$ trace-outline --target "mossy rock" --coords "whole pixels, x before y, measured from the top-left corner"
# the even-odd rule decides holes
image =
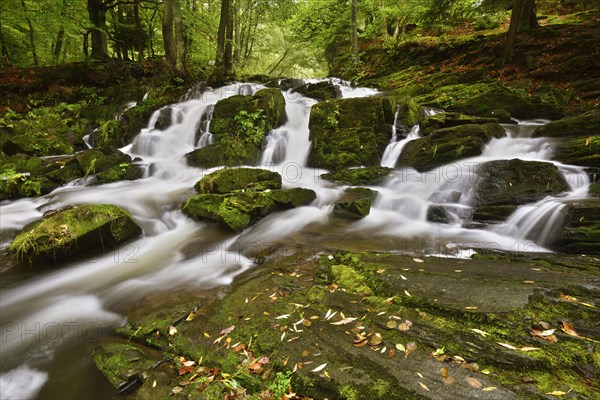
[[[497,84],[478,83],[470,85],[451,85],[441,87],[429,94],[417,97],[416,100],[421,104],[445,109],[449,111],[453,111],[480,116],[494,116],[494,112],[498,110],[505,110],[516,118],[559,118],[563,115],[561,107],[555,104],[546,102],[539,96],[529,96],[525,90],[510,88]]]
[[[356,186],[365,185],[377,185],[382,184],[393,169],[379,166],[374,167],[352,168],[339,170],[335,172],[320,175],[320,177],[326,180],[343,184]]]
[[[57,160],[53,165],[49,165],[46,167],[52,170],[43,175],[56,183],[63,185],[76,179],[83,177],[85,174],[85,172],[80,166],[76,159],[72,156],[61,160]]]
[[[101,124],[95,131],[90,134],[89,141],[93,147],[121,147],[127,144],[124,125],[121,120],[110,120]]]
[[[519,205],[536,202],[547,196],[555,196],[569,190],[569,186],[555,165],[547,162],[529,161],[524,161],[517,159],[511,160],[501,160],[488,162],[479,167],[477,171],[479,177],[475,189],[474,203],[475,209],[474,219],[478,217],[480,207],[488,208],[501,206],[504,213],[509,211],[511,205],[514,210]]]
[[[557,231],[557,236],[553,239],[549,245],[550,248],[557,251],[576,254],[600,254],[600,204],[596,198],[586,202],[567,204],[563,210],[564,216],[564,224],[562,228]]]
[[[26,226],[19,232],[9,247],[9,253],[20,262],[27,260],[32,263],[42,261],[57,263],[80,256],[87,252],[110,249],[137,237],[142,233],[141,229],[134,221],[129,212],[114,205],[106,204],[74,206],[67,209],[56,212]]]
[[[312,98],[319,101],[324,101],[322,100],[341,98],[341,92],[339,88],[330,81],[322,81],[324,82],[312,83],[308,83],[296,88],[292,90],[292,93],[299,93],[306,97]]]
[[[489,206],[479,205],[473,210],[472,220],[486,224],[492,224],[501,222],[506,221],[509,216],[515,211],[516,207],[515,205],[493,205]]]
[[[427,221],[437,223],[447,224],[453,221],[453,218],[449,211],[444,206],[438,205],[430,205],[428,208],[426,217]]]
[[[377,192],[366,188],[347,188],[341,198],[335,202],[333,211],[337,215],[353,219],[360,219],[366,217],[370,212],[371,204],[375,197]]]
[[[493,137],[501,137],[505,135],[505,131],[500,125],[493,123],[489,123],[482,125],[462,125],[436,130],[426,137],[411,141],[405,145],[398,159],[398,166],[411,167],[420,172],[425,172],[461,159],[481,155],[485,144]]]
[[[587,136],[597,135],[600,131],[600,110],[593,110],[581,115],[565,118],[555,121],[553,121],[540,127],[533,133],[533,137],[564,137]]]
[[[184,203],[182,210],[185,214],[196,220],[200,220],[217,222],[221,226],[235,232],[240,232],[247,227],[273,212],[286,210],[308,204],[316,198],[316,193],[312,190],[300,188],[295,188],[287,190],[274,190],[258,192],[254,191],[244,192],[239,191],[227,194],[200,194],[189,199]]]
[[[33,176],[20,173],[9,173],[6,170],[2,175],[2,179],[0,179],[0,200],[12,200],[24,197],[35,197],[47,194],[61,185],[43,176]]]
[[[8,156],[1,152],[0,160],[2,171],[11,170],[18,173],[28,173],[32,176],[37,176],[42,175],[46,172],[45,168],[46,162],[42,158],[28,155],[22,153]]]
[[[114,341],[101,343],[94,349],[93,356],[93,360],[96,367],[109,382],[118,393],[128,393],[134,390],[142,384],[144,373],[155,364],[147,349],[132,343],[127,343]]]
[[[590,185],[589,191],[590,195],[596,198],[600,199],[600,181],[598,181]]]
[[[205,176],[199,181],[194,186],[198,193],[208,193],[223,194],[238,190],[245,190],[260,191],[270,189],[281,189],[281,177],[278,173],[262,169],[250,168],[225,168],[213,172]]]
[[[72,142],[66,137],[62,135],[45,132],[31,132],[14,136],[4,142],[2,149],[7,155],[12,155],[20,153],[26,154],[32,156],[45,156],[71,154],[75,149]]]
[[[113,147],[101,147],[103,148],[85,150],[76,154],[75,157],[81,168],[87,175],[99,173],[117,165],[131,162],[131,157],[128,155]]]
[[[565,164],[592,167],[600,166],[600,135],[595,136],[572,138],[563,141],[556,146],[552,158]]]
[[[185,155],[187,163],[191,166],[208,169],[220,166],[226,165],[225,149],[219,144],[211,144],[193,151]]]
[[[329,100],[316,104],[311,110],[309,126],[312,146],[308,161],[310,166],[337,170],[348,167],[371,166],[378,166],[385,148],[389,143],[397,109],[398,113],[397,124],[409,126],[417,123],[421,117],[420,108],[410,99],[400,100],[394,97],[370,97],[362,98]]]
[[[144,174],[144,169],[130,162],[124,162],[114,166],[96,175],[97,181],[102,184],[126,180],[134,180],[141,179]]]
[[[438,129],[470,124],[498,123],[500,119],[489,117],[478,117],[452,112],[444,112],[434,115],[425,117],[420,124],[420,130],[422,135],[427,135]]]

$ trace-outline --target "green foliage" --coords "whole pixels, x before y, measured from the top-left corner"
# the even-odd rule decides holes
[[[233,118],[237,126],[238,137],[240,133],[246,138],[256,145],[261,145],[264,135],[266,115],[264,110],[260,109],[253,112],[241,111]]]

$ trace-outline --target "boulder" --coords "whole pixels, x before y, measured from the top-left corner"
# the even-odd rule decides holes
[[[547,196],[555,196],[569,190],[569,186],[555,165],[545,162],[514,160],[501,160],[488,162],[479,167],[477,172],[479,177],[476,183],[473,203],[475,210],[473,219],[481,221],[508,216],[520,205],[536,202]]]
[[[590,195],[598,199],[600,199],[600,181],[598,181],[590,185],[589,191]]]
[[[564,218],[564,225],[557,233],[553,240],[549,243],[548,247],[554,250],[567,253],[582,254],[600,254],[600,203],[596,199],[585,202],[575,203],[569,203],[563,208]]]
[[[334,203],[334,214],[353,219],[359,219],[367,216],[370,212],[371,204],[377,193],[378,192],[365,188],[350,188],[345,190],[343,196]]]
[[[378,166],[382,155],[389,142],[397,110],[398,112],[397,124],[412,125],[418,123],[420,116],[420,108],[411,100],[399,100],[394,97],[369,97],[359,98],[327,100],[312,107],[309,125],[312,147],[308,160],[309,166],[336,170],[349,167],[368,166]]]
[[[600,131],[600,110],[593,110],[578,116],[570,117],[551,122],[540,127],[533,133],[533,137],[569,137],[598,135]]]
[[[445,112],[425,117],[420,124],[420,131],[423,136],[428,135],[434,131],[439,129],[457,126],[461,125],[474,124],[496,123],[500,122],[498,118],[486,117],[478,117],[452,112]]]
[[[19,232],[9,247],[9,253],[19,261],[27,260],[32,263],[42,261],[55,263],[74,258],[90,251],[104,250],[112,248],[137,237],[142,233],[141,229],[134,221],[129,212],[114,205],[106,204],[72,206],[64,210],[60,210],[26,226]]]
[[[93,356],[93,361],[97,368],[110,383],[116,391],[123,394],[127,394],[136,389],[142,384],[144,375],[146,371],[153,367],[155,363],[146,348],[130,343],[114,341],[101,343],[94,349]]]
[[[430,205],[428,208],[426,217],[427,221],[437,223],[447,224],[451,222],[455,219],[449,211],[444,206],[436,205]]]
[[[405,145],[398,159],[398,166],[411,167],[420,172],[425,172],[460,159],[481,155],[484,145],[493,137],[501,137],[505,135],[505,131],[500,125],[493,123],[489,123],[481,125],[462,125],[436,130],[426,137],[411,141]]]
[[[552,158],[565,164],[575,165],[589,167],[595,167],[600,166],[600,135],[594,136],[569,138],[559,143],[555,148]]]
[[[352,186],[369,185],[378,185],[384,182],[389,174],[394,169],[378,166],[373,167],[368,167],[356,168],[342,169],[335,172],[320,175],[320,177],[326,180]]]
[[[316,198],[316,193],[312,190],[300,188],[286,190],[252,191],[246,192],[239,191],[226,194],[200,194],[188,199],[182,207],[182,211],[193,219],[217,222],[221,226],[235,232],[240,232],[247,227],[273,212],[285,210],[308,204]]]
[[[312,98],[319,101],[324,101],[322,100],[341,98],[341,92],[338,86],[335,85],[329,81],[323,81],[316,83],[308,83],[296,88],[292,90],[292,93],[299,93],[306,97]]]
[[[195,184],[195,188],[198,193],[207,193],[224,194],[238,190],[261,191],[269,189],[280,189],[282,184],[282,179],[280,174],[263,169],[249,168],[225,168],[213,172],[205,176]]]
[[[129,155],[122,153],[119,149],[112,147],[103,147],[101,148],[85,150],[76,154],[75,158],[86,175],[89,175],[99,173],[117,165],[131,162],[131,158]]]
[[[193,151],[185,155],[187,163],[191,166],[208,169],[225,165],[226,163],[225,148],[220,144],[212,144],[201,148],[193,150]],[[249,162],[244,162],[241,164],[252,164],[260,157],[260,152],[255,149],[252,153],[248,155],[247,160]]]
[[[141,167],[130,162],[128,163],[121,163],[110,168],[96,175],[97,181],[102,184],[126,180],[134,180],[141,179],[144,174],[144,169]]]
[[[14,155],[20,153],[26,154],[32,156],[45,156],[69,154],[73,153],[75,148],[68,138],[60,134],[56,134],[49,132],[36,131],[13,136],[4,142],[2,149],[7,155]]]
[[[4,171],[1,176],[0,183],[0,201],[16,199],[24,197],[35,197],[50,193],[53,190],[60,186],[59,184],[43,176],[33,176],[18,172]]]

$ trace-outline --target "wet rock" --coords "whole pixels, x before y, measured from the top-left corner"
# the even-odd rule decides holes
[[[600,199],[600,181],[598,181],[590,185],[589,191],[590,195],[596,198]]]
[[[562,228],[557,231],[557,236],[553,239],[549,245],[551,249],[565,253],[582,254],[600,254],[600,204],[597,199],[584,202],[567,204],[563,210],[564,224]]]
[[[128,135],[125,134],[126,130],[124,124],[121,120],[110,120],[103,123],[89,135],[89,141],[92,147],[107,147],[105,146],[120,147],[126,145],[128,142]]]
[[[141,229],[134,221],[130,213],[114,205],[106,204],[73,206],[43,218],[24,227],[17,235],[9,247],[9,253],[19,261],[37,262],[42,261],[57,263],[85,254],[86,252],[110,249],[137,237],[142,233]]]
[[[10,199],[10,200],[25,197],[35,197],[50,193],[53,190],[60,186],[59,184],[45,177],[41,176],[36,177],[22,173],[10,173],[4,172],[0,181],[0,201]]]
[[[455,219],[449,211],[444,206],[434,205],[430,205],[428,208],[426,217],[427,221],[437,223],[447,224],[453,222]]]
[[[171,126],[173,123],[177,122],[177,110],[171,107],[165,107],[159,111],[159,114],[155,124],[154,129],[164,130]],[[173,115],[174,111],[176,113],[173,119]]]
[[[280,80],[279,85],[281,89],[282,90],[286,91],[290,89],[295,89],[300,87],[304,85],[304,80],[300,79],[292,78],[285,78],[285,79]]]
[[[373,167],[353,168],[339,170],[335,172],[320,175],[320,177],[326,180],[343,184],[356,186],[365,185],[378,185],[384,182],[389,174],[394,169],[378,166]]]
[[[263,191],[269,189],[280,189],[282,184],[282,179],[280,174],[268,170],[252,168],[224,168],[211,173],[203,177],[195,186],[196,191],[200,193],[207,193],[224,194],[238,190],[259,191]]]
[[[586,113],[573,117],[564,118],[556,121],[553,121],[540,127],[533,133],[533,137],[564,137],[587,136],[597,135],[600,130],[600,110],[593,110]]]
[[[312,98],[321,101],[329,99],[335,99],[341,97],[341,92],[338,86],[335,85],[329,81],[322,81],[324,82],[312,83],[308,83],[292,90],[293,93],[299,93],[306,97]]]
[[[77,161],[73,156],[70,156],[65,158],[54,160],[54,162],[46,167],[52,170],[44,175],[45,177],[61,185],[63,185],[72,181],[85,175],[85,171],[81,167]]]
[[[570,138],[559,143],[555,148],[552,158],[562,163],[566,164],[590,167],[595,167],[600,166],[600,135],[586,137]]]
[[[435,203],[458,203],[458,202],[462,196],[462,193],[458,191],[448,191],[444,192],[434,192],[429,196],[428,201]]]
[[[118,393],[128,394],[134,391],[142,384],[144,373],[153,366],[154,362],[146,349],[131,343],[116,342],[104,342],[97,346],[93,353],[93,360],[96,367],[109,382]]]
[[[131,162],[131,157],[123,153],[118,149],[113,147],[104,147],[96,149],[90,149],[80,152],[75,155],[75,158],[86,175],[94,174],[102,172],[116,165]]]
[[[377,193],[378,192],[365,188],[350,188],[345,190],[345,191],[341,198],[334,203],[334,213],[337,215],[353,219],[360,219],[366,217],[370,212],[371,205]]]
[[[379,164],[382,155],[389,142],[395,118],[396,110],[400,107],[397,123],[404,125],[414,125],[420,118],[420,108],[411,100],[400,101],[393,97],[372,97],[366,98],[327,100],[312,107],[309,126],[312,146],[308,161],[310,166],[326,168],[336,170],[349,167],[368,166],[375,166]]]
[[[126,180],[134,180],[141,179],[144,174],[144,169],[141,167],[130,162],[129,163],[121,163],[110,168],[96,175],[97,181],[102,184],[107,183],[116,182]]]
[[[420,124],[420,130],[423,135],[427,135],[438,129],[470,124],[476,124],[478,125],[488,123],[499,123],[499,118],[483,117],[478,117],[452,112],[444,112],[442,113],[425,117]]]
[[[226,164],[225,149],[221,144],[211,144],[193,151],[185,155],[187,163],[191,166],[207,169],[225,165]],[[260,155],[260,152],[255,149],[248,157],[248,162],[243,164],[254,164]]]
[[[475,212],[474,219],[487,209],[486,214],[498,214],[489,208],[500,206],[501,215],[512,209],[516,209],[518,205],[536,202],[547,196],[554,196],[569,190],[569,186],[560,173],[557,167],[551,163],[514,159],[512,160],[501,160],[488,162],[482,165],[477,171],[479,178],[476,184],[474,200]]]
[[[54,134],[50,132],[30,132],[25,134],[13,136],[4,142],[2,149],[7,155],[13,155],[21,153],[33,156],[41,156],[60,155],[73,153],[75,148],[66,137],[60,134]]]
[[[500,125],[493,123],[488,123],[481,125],[462,125],[436,130],[426,137],[414,140],[406,144],[401,153],[398,160],[398,166],[412,167],[420,172],[427,171],[460,159],[481,155],[485,144],[493,137],[501,137],[505,135],[505,131]]]
[[[185,214],[196,220],[202,220],[213,221],[226,228],[235,232],[240,232],[247,227],[273,212],[286,210],[308,204],[316,198],[316,193],[312,190],[300,188],[286,190],[250,191],[246,192],[239,191],[226,194],[200,194],[189,199],[184,203],[182,210]]]

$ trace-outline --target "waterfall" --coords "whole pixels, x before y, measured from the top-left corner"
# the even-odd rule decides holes
[[[197,141],[197,147],[200,148],[212,144],[214,140],[213,136],[210,132],[209,128],[212,121],[214,110],[214,105],[209,105],[204,112],[200,120],[197,130],[200,135]]]
[[[393,128],[392,138],[390,142],[386,148],[382,157],[381,166],[390,168],[394,168],[400,155],[402,150],[407,143],[419,137],[420,133],[418,124],[412,127],[410,131],[406,137],[400,140],[398,140],[397,136],[395,122]]]

